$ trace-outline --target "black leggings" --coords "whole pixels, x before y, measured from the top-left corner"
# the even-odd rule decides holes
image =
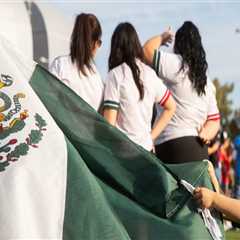
[[[157,157],[163,162],[172,164],[188,162],[201,161],[204,159],[208,159],[208,156],[207,145],[204,144],[199,137],[193,136],[185,136],[187,137],[182,137],[167,141],[161,144],[155,146],[155,149]]]

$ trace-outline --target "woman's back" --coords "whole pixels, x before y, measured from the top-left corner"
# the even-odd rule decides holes
[[[58,77],[61,81],[69,87],[84,100],[96,110],[98,110],[100,106],[103,99],[103,95],[104,85],[100,75],[93,62],[92,65],[92,71],[87,68],[85,70],[87,75],[83,75],[78,69],[75,64],[73,64],[70,55],[66,55],[62,56],[56,58],[51,65],[50,70],[54,75]]]
[[[104,99],[104,109],[103,114],[109,123],[117,127],[127,134],[129,138],[149,151],[153,150],[154,146],[153,142],[162,131],[169,121],[175,110],[175,103],[169,92],[153,70],[148,65],[144,64],[145,60],[143,50],[136,31],[132,24],[126,22],[124,23],[120,23],[115,29],[111,39],[111,49],[109,59],[109,72],[106,84]],[[162,104],[164,109],[163,113],[151,130],[151,122],[153,106],[156,101]]]
[[[164,162],[169,163],[178,163],[196,161],[200,161],[208,158],[207,143],[215,137],[220,127],[219,115],[215,95],[215,90],[207,75],[208,64],[206,58],[206,54],[202,44],[201,36],[199,31],[195,24],[187,20],[177,31],[175,35],[175,39],[173,49],[174,54],[165,52],[158,50],[161,45],[171,43],[173,35],[170,28],[159,36],[155,36],[148,40],[144,45],[144,51],[146,60],[151,64],[157,73],[164,81],[171,91],[177,107],[174,115],[172,119],[160,136],[155,142],[155,148],[157,156]]]
[[[216,102],[215,94],[215,90],[214,86],[208,78],[205,88],[205,94],[199,95],[193,87],[193,85],[188,76],[188,69],[186,65],[184,70],[181,70],[182,63],[182,59],[180,55],[165,52],[161,51],[157,51],[155,56],[154,67],[158,74],[162,78],[164,82],[172,93],[177,105],[176,111],[173,117],[158,139],[156,143],[159,144],[172,139],[185,136],[198,136],[198,130],[202,127],[206,120],[210,120],[219,119],[219,114]],[[158,115],[161,111],[158,107]]]
[[[77,94],[96,110],[99,110],[102,100],[104,86],[100,76],[94,64],[94,58],[98,49],[101,45],[101,39],[102,31],[100,23],[95,15],[87,13],[80,13],[76,18],[71,37],[70,48],[70,53],[69,55],[57,57],[53,62],[49,70]]]
[[[130,139],[149,150],[151,150],[153,145],[151,135],[151,123],[153,104],[156,102],[163,104],[167,99],[170,93],[156,74],[150,67],[138,60],[135,60],[140,70],[140,78],[142,82],[144,90],[144,98],[140,100],[139,92],[133,78],[132,72],[128,65],[124,63],[113,69],[109,73],[106,81],[106,85],[104,101],[104,107],[115,107],[119,109],[116,125],[117,127],[128,135]]]

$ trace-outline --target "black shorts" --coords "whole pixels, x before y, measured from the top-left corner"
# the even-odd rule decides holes
[[[193,136],[185,136],[187,137],[182,137],[170,140],[163,143],[155,146],[156,155],[162,162],[167,163],[172,163],[172,164],[188,162],[201,161],[204,159],[208,159],[208,156],[207,145],[203,143],[199,137]]]

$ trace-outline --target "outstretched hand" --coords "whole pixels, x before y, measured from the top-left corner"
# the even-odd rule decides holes
[[[169,45],[170,44],[171,44],[173,40],[174,34],[171,29],[171,27],[169,27],[166,31],[161,34],[162,41],[162,45],[164,45],[168,47]]]

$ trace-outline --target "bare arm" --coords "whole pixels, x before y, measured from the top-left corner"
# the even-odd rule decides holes
[[[200,205],[204,208],[210,208],[212,207],[216,209],[224,214],[229,218],[236,221],[240,222],[240,200],[235,199],[225,196],[222,194],[214,192],[206,188],[197,188],[194,193],[194,196],[197,200]]]
[[[240,200],[235,199],[222,195],[224,194],[216,193],[216,196],[214,197],[213,206],[215,208],[224,214],[228,217],[235,220],[240,222]]]
[[[164,107],[164,111],[162,113],[160,117],[154,126],[152,130],[151,134],[153,141],[156,139],[169,122],[171,119],[176,109],[176,105],[174,100],[172,96],[171,95],[165,103],[163,107]]]
[[[215,172],[213,164],[208,160],[208,172],[212,183],[214,187],[216,192],[219,193],[221,189],[220,188]]]
[[[146,42],[143,47],[145,58],[149,65],[150,64],[151,66],[153,58],[154,54],[154,50],[158,49],[161,45],[167,45],[167,44],[172,42],[173,34],[171,31],[170,27],[166,32],[164,32],[161,34],[157,36],[155,36],[146,41]]]
[[[112,125],[115,126],[116,124],[117,117],[118,111],[114,109],[109,108],[105,108],[103,112],[103,115],[106,120]]]
[[[153,58],[154,54],[154,51],[159,48],[162,44],[162,36],[160,35],[156,36],[155,36],[150,39],[145,43],[143,48],[144,52],[145,58],[148,64],[151,65],[152,63]]]

